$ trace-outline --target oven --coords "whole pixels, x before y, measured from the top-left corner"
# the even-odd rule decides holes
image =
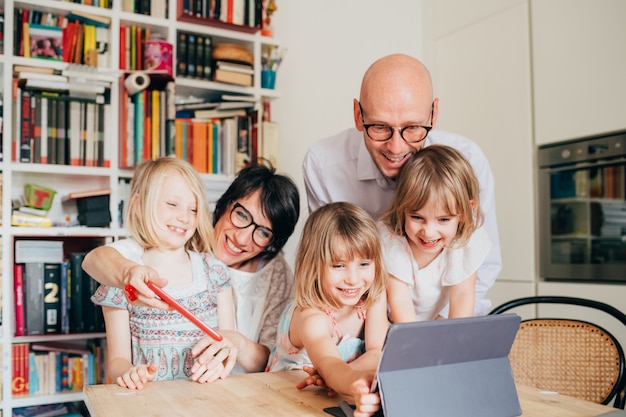
[[[539,253],[540,275],[544,280],[586,282],[626,282],[626,130],[581,138],[538,147],[538,199]]]

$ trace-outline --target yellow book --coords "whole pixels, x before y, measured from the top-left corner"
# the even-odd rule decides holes
[[[16,211],[12,212],[12,226],[35,227],[51,227],[51,219],[46,216],[41,216],[28,214]]]
[[[151,93],[151,138],[151,155],[152,159],[156,159],[165,151],[160,148],[160,106],[160,90],[152,90]]]
[[[24,44],[23,52],[23,56],[29,58],[30,56],[30,41],[29,28],[29,24],[27,23],[23,23],[23,46]]]

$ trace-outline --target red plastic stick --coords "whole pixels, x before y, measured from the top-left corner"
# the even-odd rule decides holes
[[[202,330],[215,340],[220,342],[223,338],[222,335],[212,328],[203,322],[196,316],[191,312],[179,303],[173,298],[152,282],[150,282],[146,285],[154,292],[164,301],[174,308],[178,311]]]

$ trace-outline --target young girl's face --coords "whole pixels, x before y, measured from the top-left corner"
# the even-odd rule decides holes
[[[346,255],[339,258],[340,260],[327,266],[322,281],[323,290],[329,298],[336,300],[339,305],[346,306],[352,306],[356,305],[364,294],[371,286],[375,278],[376,269],[373,260],[362,258],[359,254],[353,258],[348,260]],[[348,253],[342,250],[339,245],[337,253]]]
[[[179,173],[173,171],[168,174],[163,183],[158,197],[156,209],[157,232],[162,247],[172,249],[183,247],[196,231],[197,225],[197,201],[195,196],[188,184]]]
[[[454,240],[457,234],[459,220],[459,216],[448,212],[442,204],[437,204],[430,199],[428,203],[418,210],[405,213],[405,231],[414,255],[419,255],[419,260],[430,262],[449,244]]]

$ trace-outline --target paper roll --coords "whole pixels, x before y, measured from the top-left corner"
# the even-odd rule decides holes
[[[146,74],[141,72],[137,72],[130,75],[126,78],[124,84],[129,94],[134,94],[141,91],[145,89],[149,86],[150,82],[150,77]]]

